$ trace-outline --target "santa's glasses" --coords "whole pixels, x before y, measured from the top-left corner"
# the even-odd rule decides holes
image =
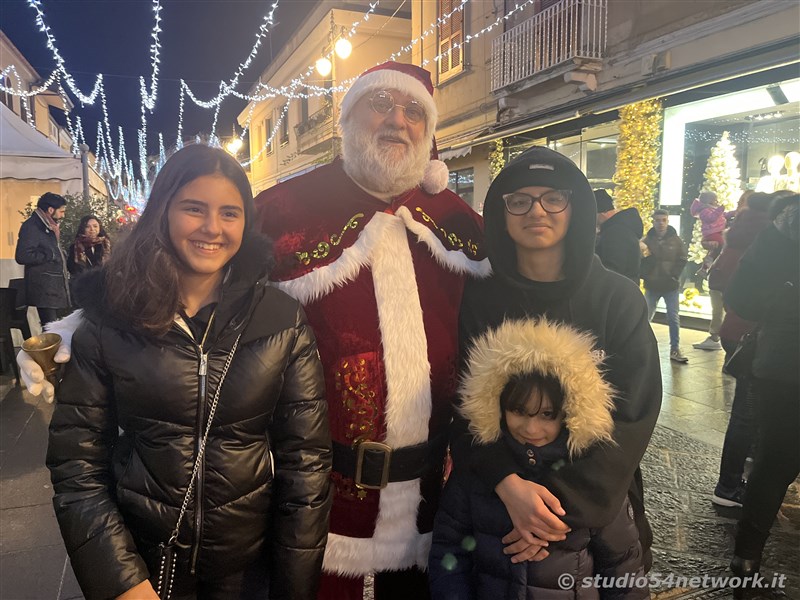
[[[396,103],[391,93],[385,90],[381,90],[374,93],[370,98],[370,107],[377,113],[384,115],[388,114],[396,107],[403,109],[406,121],[412,124],[416,124],[425,120],[426,113],[421,104],[414,100],[412,100],[405,106]]]

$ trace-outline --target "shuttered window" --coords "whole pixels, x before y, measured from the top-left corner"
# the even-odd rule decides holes
[[[439,25],[439,73],[440,79],[445,79],[454,74],[461,72],[463,65],[464,50],[463,46],[464,38],[464,9],[453,12],[461,3],[461,0],[439,0],[439,18],[452,12],[453,14]]]

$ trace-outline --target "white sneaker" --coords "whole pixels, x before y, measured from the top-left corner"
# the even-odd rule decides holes
[[[680,363],[688,363],[689,359],[683,355],[679,348],[671,350],[670,355],[670,360]]]
[[[721,350],[722,348],[720,341],[717,339],[715,340],[712,336],[708,336],[706,339],[701,342],[693,344],[694,349],[706,350],[710,351]]]

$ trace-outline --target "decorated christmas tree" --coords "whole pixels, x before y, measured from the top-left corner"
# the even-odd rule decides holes
[[[653,99],[632,104],[619,109],[620,119],[616,168],[613,178],[615,185],[614,199],[616,208],[621,209],[636,207],[648,230],[660,177],[659,172],[659,158],[661,143],[661,129],[662,117],[661,100]]]
[[[740,196],[741,176],[739,165],[735,155],[735,145],[730,142],[729,133],[725,131],[720,139],[712,149],[706,167],[702,189],[716,194],[719,203],[725,207],[726,211],[734,209]],[[695,218],[692,241],[688,251],[689,262],[701,263],[707,252],[701,245],[702,238],[700,220]]]

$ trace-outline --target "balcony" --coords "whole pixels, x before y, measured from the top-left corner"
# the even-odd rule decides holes
[[[297,142],[297,148],[299,153],[304,154],[317,154],[324,145],[329,146],[329,142],[334,135],[333,109],[332,104],[328,103],[323,108],[312,114],[304,121],[294,126]]]
[[[563,0],[537,14],[493,40],[492,49],[491,88],[495,93],[541,74],[543,79],[548,79],[569,71],[588,67],[589,71],[598,70],[605,51],[607,27],[607,0]]]

